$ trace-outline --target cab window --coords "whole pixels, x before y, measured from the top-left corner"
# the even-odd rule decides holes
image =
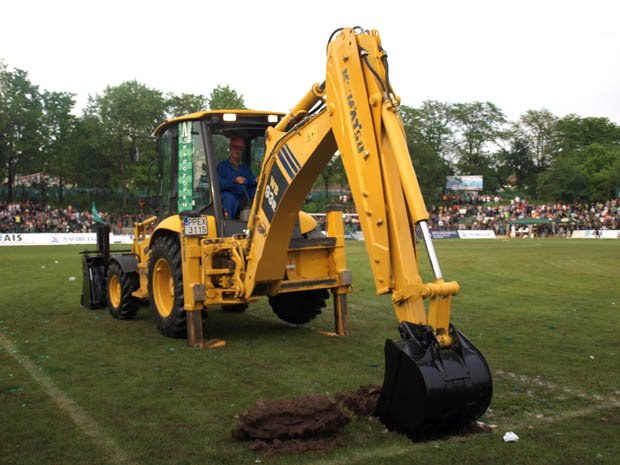
[[[200,211],[212,204],[212,192],[210,180],[209,171],[204,144],[203,132],[203,128],[199,121],[192,122],[192,210]]]
[[[171,168],[176,166],[177,162],[178,145],[177,130],[176,126],[169,128],[161,135],[158,146],[160,161],[160,198],[161,212],[166,216],[176,212],[177,196],[176,169]]]
[[[258,176],[261,170],[262,162],[265,155],[265,141],[264,137],[256,137],[251,139],[249,143],[250,150],[244,152],[243,159],[243,163],[249,164],[254,175]],[[229,141],[229,137],[219,134],[213,134],[213,144],[215,155],[216,165],[229,158],[229,153],[228,149]],[[248,142],[246,138],[246,145]]]

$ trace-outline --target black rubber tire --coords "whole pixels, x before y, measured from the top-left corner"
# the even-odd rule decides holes
[[[184,298],[181,256],[179,240],[175,235],[167,234],[157,238],[152,246],[149,267],[149,281],[148,286],[150,307],[153,313],[154,322],[161,334],[168,337],[181,338],[187,337],[187,317],[184,308]],[[167,279],[167,274],[162,278],[154,275],[156,273],[167,273],[171,281],[168,295],[163,296],[167,301],[167,308],[163,305],[161,296],[166,290],[160,289],[160,293],[154,292],[154,282]],[[158,300],[160,305],[158,309]]]
[[[248,304],[237,304],[233,305],[222,305],[221,307],[223,312],[232,313],[243,313],[248,308]]]
[[[107,306],[110,313],[114,318],[122,320],[129,320],[135,318],[139,307],[139,299],[131,295],[133,291],[137,290],[139,286],[139,279],[137,273],[133,272],[125,273],[117,262],[112,261],[108,268],[106,291]]]
[[[301,325],[305,324],[312,320],[322,312],[322,308],[326,306],[325,302],[329,295],[328,291],[324,289],[313,290],[279,294],[269,298],[269,302],[273,310],[280,319],[290,324]]]

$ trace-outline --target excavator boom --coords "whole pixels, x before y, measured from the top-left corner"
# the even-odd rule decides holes
[[[390,294],[402,339],[398,341],[385,341],[386,371],[377,414],[388,427],[410,434],[422,431],[456,428],[479,417],[489,405],[492,392],[491,374],[484,357],[450,322],[450,299],[460,291],[458,283],[444,281],[431,241],[427,223],[428,215],[407,147],[405,134],[399,111],[399,100],[389,81],[387,58],[377,31],[345,28],[336,32],[328,45],[325,83],[315,85],[278,125],[267,130],[266,154],[249,223],[249,250],[244,288],[249,297],[257,285],[278,283],[286,264],[286,249],[281,246],[291,235],[299,211],[313,183],[337,151],[342,159],[364,236],[377,294]],[[435,277],[432,283],[424,283],[420,276],[415,231],[419,225]]]

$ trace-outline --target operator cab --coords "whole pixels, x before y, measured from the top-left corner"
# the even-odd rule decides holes
[[[200,214],[214,216],[219,236],[227,236],[242,233],[248,223],[238,218],[224,218],[217,169],[217,165],[229,157],[229,141],[231,137],[241,137],[246,144],[240,161],[249,166],[254,175],[258,177],[265,154],[265,132],[268,126],[275,126],[284,115],[280,113],[245,110],[219,110],[194,113],[169,120],[158,127],[153,134],[158,138],[159,170],[159,203],[158,216],[162,219],[174,214],[187,215],[191,216]]]

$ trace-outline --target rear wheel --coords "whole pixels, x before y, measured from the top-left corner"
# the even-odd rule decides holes
[[[156,239],[155,243],[152,248],[149,266],[149,299],[155,323],[160,333],[168,337],[183,338],[187,336],[186,315],[184,308],[184,301],[180,246],[178,239],[175,235],[165,235]]]
[[[325,301],[329,297],[329,293],[324,288],[319,290],[311,290],[280,294],[269,298],[269,302],[273,310],[279,318],[288,323],[299,325],[307,323],[315,318],[321,313],[326,304]]]
[[[138,288],[138,278],[137,274],[133,272],[125,273],[117,262],[112,262],[109,267],[107,281],[107,304],[109,312],[114,318],[121,319],[133,319],[136,315],[139,305],[138,299],[132,296],[132,292]]]

